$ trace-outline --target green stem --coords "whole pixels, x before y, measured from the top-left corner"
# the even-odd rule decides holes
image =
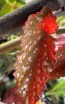
[[[7,42],[0,45],[0,54],[3,54],[16,48],[19,47],[21,37],[19,37],[17,38]]]
[[[65,26],[60,26],[62,27],[59,27],[57,34],[60,34],[65,33]]]

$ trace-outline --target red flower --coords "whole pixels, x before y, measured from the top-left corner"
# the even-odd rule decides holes
[[[48,12],[48,14],[43,20],[41,26],[42,30],[46,32],[44,33],[51,34],[56,33],[56,32],[58,28],[56,21],[56,16],[53,15],[51,11],[49,14]]]

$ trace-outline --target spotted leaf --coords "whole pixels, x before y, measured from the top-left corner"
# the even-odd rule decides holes
[[[21,48],[20,52],[17,56],[16,65],[16,73],[15,71],[14,75],[17,81],[18,92],[21,96],[23,101],[24,101],[24,104],[26,104],[27,101],[30,104],[35,104],[36,102],[40,97],[42,92],[46,85],[46,81],[48,78],[48,76],[49,72],[53,70],[54,69],[54,65],[56,60],[55,53],[55,48],[54,41],[53,37],[48,34],[48,32],[44,33],[46,32],[39,27],[41,24],[42,26],[42,21],[44,20],[45,16],[48,17],[46,16],[50,14],[48,14],[51,10],[47,7],[46,7],[39,12],[34,15],[29,16],[29,17],[26,23],[25,24],[24,28],[23,26],[24,32],[23,37],[21,39],[20,48]],[[52,18],[55,16],[50,17]],[[55,27],[54,29],[56,29]]]

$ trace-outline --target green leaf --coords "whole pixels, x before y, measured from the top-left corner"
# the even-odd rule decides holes
[[[46,91],[46,96],[50,95],[59,96],[65,96],[65,80],[63,79],[59,81],[52,89],[47,92]]]
[[[11,12],[16,9],[24,5],[26,3],[22,1],[21,2],[17,0],[5,0],[1,3],[0,1],[1,6],[2,5],[0,9],[0,16],[2,16],[10,12]]]
[[[18,37],[19,36],[13,35],[12,35],[8,37],[8,41],[12,40]]]
[[[7,3],[11,0],[3,0]]]
[[[61,15],[58,19],[57,17],[57,22],[59,26],[65,26],[65,15],[62,16]]]
[[[9,5],[5,3],[0,11],[0,16],[2,16],[10,12],[12,8],[11,9]]]

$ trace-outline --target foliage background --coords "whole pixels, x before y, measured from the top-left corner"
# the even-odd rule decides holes
[[[0,55],[0,99],[2,99],[2,97],[5,91],[9,89],[14,86],[15,86],[16,82],[13,76],[13,72],[15,71],[14,64],[16,58],[15,58],[17,53],[19,52],[19,48],[15,48],[14,50],[9,51],[6,53],[2,55]],[[65,99],[65,78],[60,78],[62,79],[57,79],[53,81],[49,81],[47,84],[47,88],[46,89],[44,93],[43,91],[42,98],[42,102],[46,102],[46,104],[64,104],[65,102],[64,103]],[[22,6],[23,6],[31,0],[0,0],[0,16],[3,16]],[[19,37],[21,34],[17,35],[15,34],[11,34],[10,36],[6,38],[7,37],[2,37],[0,40],[0,45],[8,41],[10,41],[14,39]],[[58,22],[59,26],[65,26],[65,16],[62,16],[57,19],[57,24]]]

